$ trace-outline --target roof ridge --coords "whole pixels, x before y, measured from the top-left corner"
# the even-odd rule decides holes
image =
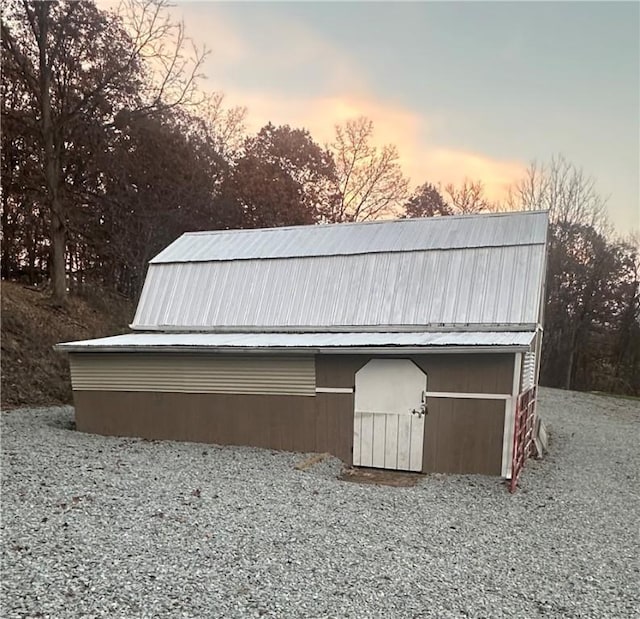
[[[166,260],[156,262],[154,257],[149,264],[177,264],[223,262],[254,261],[287,260],[294,258],[303,259],[344,257],[365,255],[418,253],[437,252],[466,251],[472,249],[478,249],[524,247],[533,247],[545,245],[545,241],[538,242],[486,244],[461,247],[462,246],[446,247],[372,250],[340,251],[329,253],[288,254],[273,256],[244,256],[224,258],[202,258]]]
[[[324,229],[338,227],[347,227],[381,225],[389,225],[395,223],[414,223],[428,221],[471,219],[482,219],[496,217],[517,216],[549,213],[548,209],[541,209],[537,210],[510,211],[483,213],[475,213],[441,216],[428,217],[406,218],[380,219],[368,221],[328,223],[302,224],[287,226],[281,226],[254,228],[231,228],[220,230],[206,230],[185,232],[180,236],[200,236],[235,233],[253,233],[273,231],[311,229]]]

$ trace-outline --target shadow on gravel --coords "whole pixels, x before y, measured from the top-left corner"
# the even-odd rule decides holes
[[[45,424],[56,429],[71,431],[76,431],[76,424],[72,410],[63,410],[47,416],[45,420]]]

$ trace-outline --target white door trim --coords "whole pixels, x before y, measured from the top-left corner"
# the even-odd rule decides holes
[[[347,394],[351,394],[354,392],[353,388],[321,387],[316,387],[316,393],[332,393]]]
[[[425,396],[430,397],[442,398],[463,399],[498,400],[507,400],[511,398],[511,394],[476,393],[460,392],[435,392],[427,391]]]
[[[501,470],[502,477],[509,479],[511,475],[513,452],[513,447],[515,416],[516,405],[519,392],[522,364],[523,353],[516,353],[514,356],[514,365],[512,389],[512,394],[505,402],[505,409],[503,439],[502,465]]]

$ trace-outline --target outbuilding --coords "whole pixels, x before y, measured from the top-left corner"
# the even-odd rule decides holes
[[[541,344],[548,213],[524,212],[265,229],[186,233],[151,260],[130,334],[58,345],[69,354],[77,430],[99,434],[242,445],[305,452],[330,452],[350,465],[425,472],[478,473],[512,478],[522,425],[518,403],[524,393],[535,394]]]

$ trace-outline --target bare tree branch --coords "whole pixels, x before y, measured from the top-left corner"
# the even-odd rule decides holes
[[[371,144],[373,136],[373,122],[369,119],[363,117],[348,121],[344,126],[336,126],[336,134],[334,142],[330,146],[336,163],[337,175],[336,192],[339,197],[338,203],[329,217],[332,221],[352,221],[373,219],[382,215],[398,215],[401,203],[407,195],[408,181],[404,178],[399,162],[398,150],[392,145],[386,145],[380,150]]]
[[[583,170],[565,159],[562,155],[556,155],[547,165],[532,161],[524,177],[509,188],[507,204],[511,210],[549,210],[551,219],[555,223],[572,223],[589,225],[601,233],[611,232],[606,209],[607,200],[598,193],[594,178],[586,175]]]
[[[465,178],[463,182],[459,187],[449,184],[444,187],[444,193],[448,198],[455,214],[470,214],[486,212],[492,212],[498,210],[497,206],[488,200],[485,194],[484,186],[481,180],[473,181]]]

